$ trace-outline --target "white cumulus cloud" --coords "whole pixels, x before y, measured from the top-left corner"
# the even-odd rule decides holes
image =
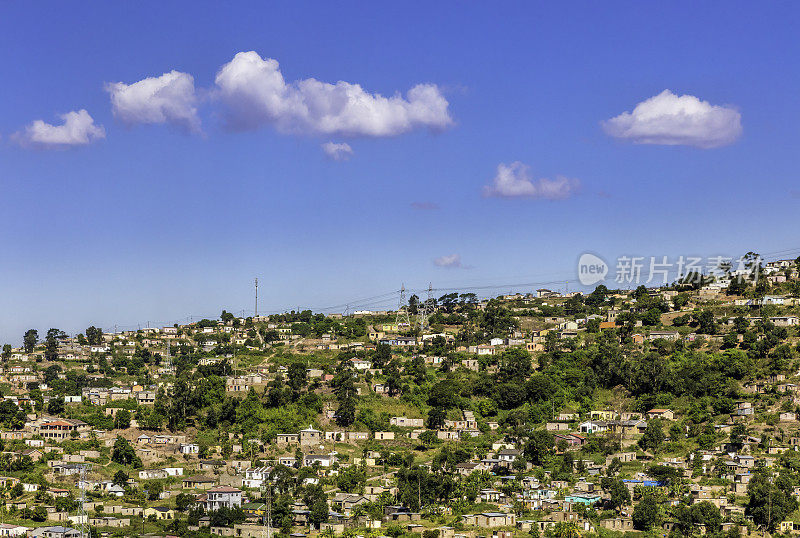
[[[456,254],[452,254],[450,255],[445,255],[434,259],[433,262],[436,266],[448,268],[458,268],[462,267],[462,263],[460,255]]]
[[[337,161],[346,160],[350,158],[354,153],[354,152],[350,145],[346,143],[340,143],[328,142],[323,144],[322,143],[322,148],[326,155],[330,158]]]
[[[484,186],[483,194],[488,197],[525,198],[538,198],[554,200],[567,198],[577,192],[580,187],[580,180],[558,176],[554,179],[543,178],[535,179],[531,175],[529,167],[523,163],[517,161],[507,165],[503,163],[499,164],[495,176],[489,185]]]
[[[131,84],[119,82],[106,84],[106,89],[110,95],[114,115],[126,124],[157,124],[168,123],[190,132],[200,132],[200,120],[197,114],[197,97],[195,90],[193,77],[189,74],[173,70],[158,77],[149,77]]]
[[[410,88],[405,97],[399,94],[388,97],[365,91],[360,85],[342,81],[333,84],[310,78],[286,83],[276,60],[262,57],[254,51],[237,53],[234,58],[220,69],[216,77],[217,97],[225,104],[228,126],[235,129],[251,129],[271,124],[281,132],[352,136],[382,137],[403,134],[416,128],[445,129],[453,123],[448,108],[449,104],[435,84],[420,84]]]
[[[105,131],[103,127],[95,124],[93,119],[85,109],[73,111],[58,116],[64,121],[61,125],[53,125],[40,120],[34,121],[23,130],[15,134],[11,137],[22,145],[46,148],[54,148],[87,145],[97,140],[105,138]]]
[[[630,112],[625,112],[602,123],[604,130],[611,136],[643,144],[678,145],[685,145],[703,148],[712,148],[732,144],[742,134],[741,115],[735,108],[713,105],[692,95],[679,96],[666,89],[663,92],[640,103]]]

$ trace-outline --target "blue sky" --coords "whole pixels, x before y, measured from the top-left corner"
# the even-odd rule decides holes
[[[0,120],[0,185],[2,189],[0,340],[18,343],[24,329],[57,327],[74,333],[92,323],[107,329],[252,308],[252,278],[259,276],[261,310],[332,306],[388,292],[400,286],[441,288],[574,280],[576,258],[587,249],[610,259],[618,255],[738,254],[800,248],[796,235],[800,189],[796,169],[800,77],[796,33],[800,7],[786,2],[753,7],[746,2],[604,3],[351,3],[347,2],[193,3],[5,3],[0,9],[0,59],[4,72]],[[385,112],[358,109],[334,115],[299,111],[297,102],[330,111],[342,95],[304,86],[309,79],[361,89],[352,102],[397,96]],[[241,84],[242,69],[278,70],[267,59],[276,60],[286,85],[276,105],[258,77]],[[157,88],[173,70],[177,81],[155,102],[138,82],[149,78]],[[322,144],[348,144],[353,154],[331,159]],[[225,65],[240,70],[226,82],[216,76]],[[70,131],[60,126],[69,112],[76,112]],[[420,85],[429,91],[421,98],[408,91]],[[502,164],[507,183],[494,183]],[[689,115],[675,120],[676,106]]]

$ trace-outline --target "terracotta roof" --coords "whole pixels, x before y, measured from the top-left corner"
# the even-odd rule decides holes
[[[212,478],[199,475],[195,475],[197,476],[193,476],[186,478],[183,479],[184,482],[202,482],[206,483],[210,482],[212,483],[216,481]]]
[[[208,490],[209,493],[237,493],[235,492],[241,493],[241,490],[233,487],[227,486],[218,486]]]

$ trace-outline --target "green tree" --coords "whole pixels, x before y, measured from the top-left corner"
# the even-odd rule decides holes
[[[111,460],[122,465],[131,466],[135,468],[140,468],[142,465],[141,459],[135,454],[135,450],[125,438],[117,437],[112,450]]]
[[[120,469],[114,474],[112,482],[114,485],[118,485],[122,487],[126,487],[129,479],[129,475],[124,471]]]
[[[387,344],[379,343],[376,348],[372,355],[373,367],[379,369],[383,368],[391,359],[391,347]]]
[[[741,423],[737,423],[732,428],[729,437],[730,443],[741,448],[744,441],[748,434],[748,430],[746,425]]]
[[[342,492],[351,493],[360,492],[364,487],[366,480],[366,475],[364,469],[359,466],[351,465],[339,473],[336,478],[336,485]]]
[[[661,310],[657,308],[650,308],[644,315],[642,318],[642,323],[647,326],[654,326],[660,323],[661,314]]]
[[[535,430],[531,433],[527,442],[524,447],[524,454],[526,459],[535,465],[541,466],[546,463],[553,451],[554,443],[554,438],[553,434],[545,430]]]
[[[512,382],[523,383],[531,374],[533,369],[530,355],[526,350],[519,348],[512,348],[502,353],[499,359],[500,365],[497,376],[499,382]]]
[[[441,428],[444,424],[446,417],[446,411],[440,407],[432,407],[428,413],[427,423],[428,428],[435,429]]]
[[[327,522],[329,514],[329,510],[327,502],[323,500],[318,500],[313,503],[310,508],[310,512],[308,517],[309,523],[318,528],[323,523]]]
[[[45,351],[44,356],[47,361],[54,361],[58,360],[58,352],[59,342],[67,336],[64,332],[54,328],[52,328],[47,331],[45,339]]]
[[[38,342],[39,338],[38,331],[35,329],[30,329],[25,332],[23,339],[23,345],[24,349],[27,353],[31,353],[34,349]]]
[[[49,414],[56,415],[60,415],[64,413],[65,407],[65,399],[62,397],[52,397],[49,401],[47,406],[47,410]]]
[[[357,393],[353,379],[354,373],[349,364],[343,361],[338,367],[331,384],[339,405],[336,414],[336,423],[342,426],[350,426],[355,420]]]
[[[691,506],[691,514],[693,523],[697,525],[703,525],[708,535],[715,535],[720,531],[722,522],[722,517],[718,508],[708,501],[696,503]]]
[[[408,311],[411,316],[416,315],[419,311],[419,305],[420,303],[419,298],[416,294],[412,294],[408,300]]]
[[[196,501],[194,496],[189,494],[183,493],[179,493],[175,498],[176,509],[181,512],[185,512],[194,505]]]
[[[47,510],[45,506],[39,505],[31,510],[31,515],[30,519],[36,522],[42,522],[46,520],[48,515]]]
[[[603,490],[609,493],[610,500],[610,504],[613,509],[618,510],[623,506],[631,502],[631,498],[630,493],[626,485],[621,479],[617,479],[606,477],[601,480],[601,486]]]
[[[309,522],[318,528],[320,524],[327,521],[329,512],[327,502],[327,496],[321,485],[309,485],[304,488],[303,497],[303,502],[310,508]]]
[[[126,429],[130,428],[131,422],[131,416],[130,412],[126,409],[119,409],[116,413],[114,420],[114,427],[117,429]]]
[[[386,385],[388,396],[394,396],[400,393],[402,380],[398,363],[398,361],[393,359],[383,368],[383,373],[386,378]]]
[[[297,361],[290,364],[287,374],[288,375],[289,385],[293,390],[298,391],[307,385],[308,379],[307,370],[304,363]]]
[[[85,337],[89,345],[101,345],[103,338],[103,330],[94,326],[89,326],[85,331]]]
[[[663,443],[665,436],[660,419],[653,419],[649,421],[642,438],[638,441],[642,449],[657,452]]]
[[[797,509],[798,503],[793,494],[792,482],[789,477],[784,474],[774,476],[768,468],[754,474],[747,486],[748,500],[745,509],[745,514],[752,517],[756,524],[765,528],[770,532],[774,531],[777,525]]]
[[[653,495],[645,495],[634,508],[632,516],[632,521],[635,529],[641,531],[648,531],[653,528],[658,524],[660,515],[659,504]]]
[[[0,423],[6,428],[16,430],[22,429],[27,419],[26,414],[22,409],[19,409],[13,401],[4,399],[0,403]]]

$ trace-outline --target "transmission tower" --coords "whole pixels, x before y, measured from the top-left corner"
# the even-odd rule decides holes
[[[84,463],[80,465],[80,473],[79,486],[80,494],[77,525],[81,538],[90,538],[91,534],[87,511],[85,507],[86,499],[86,473],[92,469],[92,463]]]
[[[171,341],[167,340],[167,350],[166,357],[164,363],[164,367],[165,371],[167,374],[171,373],[172,362],[171,359],[171,349],[170,342]]]
[[[405,289],[404,284],[401,285],[399,303],[396,315],[396,321],[395,323],[399,330],[402,324],[406,327],[410,327],[411,325],[407,306],[406,301],[406,293]]]
[[[420,314],[419,321],[420,334],[422,334],[427,327],[428,323],[428,318],[433,312],[432,285],[433,284],[429,283],[429,287],[427,291],[427,297],[424,303]]]
[[[266,485],[268,486],[261,485],[262,493],[262,500],[264,497],[264,492],[266,488],[266,497],[264,517],[262,519],[262,530],[261,534],[262,538],[271,538],[271,528],[272,530],[271,517],[272,491],[271,484]]]

